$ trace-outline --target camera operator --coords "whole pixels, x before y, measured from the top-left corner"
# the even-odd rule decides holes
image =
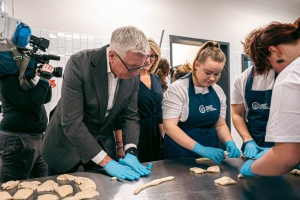
[[[17,75],[15,75],[0,77],[0,100],[2,103],[2,108],[3,118],[0,124],[0,154],[2,161],[2,170],[0,173],[0,182],[4,183],[11,180],[19,180],[45,176],[47,175],[48,167],[46,163],[42,158],[40,154],[40,147],[42,140],[48,121],[47,115],[44,104],[50,102],[52,93],[49,81],[40,77],[40,72],[45,72],[52,73],[54,69],[50,64],[44,64],[41,69],[37,68],[35,72],[39,79],[34,88],[28,91],[24,91],[21,86]],[[35,77],[29,77],[25,79],[30,80]]]

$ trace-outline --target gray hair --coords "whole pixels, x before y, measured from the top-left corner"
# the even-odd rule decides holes
[[[121,27],[113,31],[110,42],[110,49],[116,51],[120,56],[124,56],[127,52],[141,53],[140,54],[146,55],[150,52],[150,47],[147,38],[143,32],[137,28],[133,26],[128,26],[124,27]]]

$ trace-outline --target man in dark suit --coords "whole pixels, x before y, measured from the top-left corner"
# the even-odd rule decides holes
[[[48,164],[49,170],[49,175],[53,175],[76,172],[79,167],[83,166],[84,170],[98,172],[103,168],[109,174],[118,178],[131,180],[138,179],[141,175],[150,175],[151,163],[146,167],[140,164],[137,158],[137,145],[139,137],[139,126],[138,122],[139,118],[137,111],[137,97],[139,82],[138,74],[144,63],[150,48],[146,37],[144,33],[135,27],[129,26],[116,29],[112,34],[110,44],[99,49],[87,50],[83,51],[71,56],[65,68],[60,99],[45,132],[45,135],[41,149],[42,155],[44,159]],[[119,163],[114,160],[116,156],[116,146],[113,131],[113,121],[117,116],[121,116],[123,123],[123,131],[124,149],[126,154],[124,159]]]

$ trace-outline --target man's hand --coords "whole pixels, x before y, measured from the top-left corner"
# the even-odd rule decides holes
[[[251,140],[247,141],[245,145],[244,154],[246,157],[247,158],[252,159],[250,158],[254,158],[257,154],[259,150],[257,148],[258,146],[254,140]]]
[[[140,175],[132,170],[130,167],[120,164],[117,162],[113,160],[110,160],[104,167],[105,171],[112,176],[114,176],[120,179],[137,180],[140,178]]]
[[[201,145],[198,143],[196,143],[193,150],[194,152],[203,157],[209,158],[215,162],[215,163],[220,164],[224,158],[224,151],[221,149],[210,147],[205,147]]]
[[[225,144],[226,148],[226,151],[229,153],[228,158],[239,158],[240,156],[240,152],[238,148],[236,146],[235,142],[232,140],[228,140]]]
[[[121,158],[119,161],[120,164],[126,165],[133,169],[136,172],[140,175],[142,176],[146,176],[150,174],[151,172],[152,163],[149,163],[147,167],[143,166],[138,160],[137,157],[129,153],[127,153],[124,158],[125,159]]]

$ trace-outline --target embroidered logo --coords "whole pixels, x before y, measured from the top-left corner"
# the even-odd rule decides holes
[[[270,109],[267,103],[260,104],[257,102],[253,102],[252,104],[252,108],[255,110],[262,109],[260,110],[266,109]]]
[[[217,109],[213,107],[213,105],[204,106],[202,105],[198,107],[200,108],[199,109],[200,113],[211,112],[217,110]]]

